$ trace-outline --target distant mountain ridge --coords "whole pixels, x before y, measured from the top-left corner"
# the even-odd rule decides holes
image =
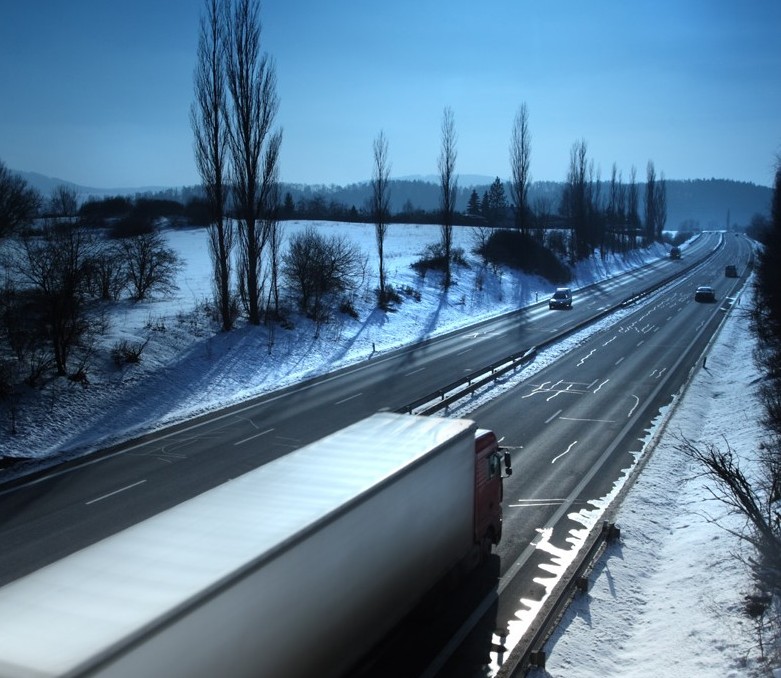
[[[772,189],[747,182],[713,178],[692,180],[667,180],[667,219],[666,228],[672,230],[696,227],[708,229],[725,228],[729,225],[747,226],[756,213],[769,214]],[[417,210],[432,211],[439,207],[440,189],[436,175],[397,178],[390,181],[390,208],[394,214],[411,207]],[[108,189],[83,186],[64,180],[32,172],[15,172],[46,197],[61,184],[75,189],[81,200],[110,196],[182,191],[191,194],[196,187],[173,187],[153,186]],[[295,201],[310,200],[316,196],[360,210],[368,205],[371,194],[370,181],[341,186],[282,184],[282,196],[288,191]],[[482,175],[459,175],[456,208],[465,212],[472,189],[481,197],[495,179]],[[529,199],[532,206],[541,201],[553,212],[557,211],[564,182],[532,182],[529,191]],[[645,183],[638,183],[641,217],[644,199]],[[607,184],[603,181],[602,196],[607,196]],[[509,188],[505,180],[505,186],[509,202]]]
[[[145,193],[163,191],[170,187],[160,186],[150,186],[130,188],[102,188],[83,186],[67,180],[47,176],[36,172],[20,171],[13,170],[15,174],[19,175],[31,186],[45,196],[49,196],[57,188],[63,185],[76,191],[81,199],[86,199],[91,196],[100,197],[122,195],[134,195],[138,193]]]

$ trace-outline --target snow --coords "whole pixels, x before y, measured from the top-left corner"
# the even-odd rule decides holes
[[[86,366],[89,388],[60,378],[46,385],[41,394],[27,394],[20,404],[14,436],[5,424],[0,432],[0,455],[35,459],[35,464],[77,456],[285,386],[417,341],[444,333],[549,297],[554,287],[544,279],[504,272],[497,276],[482,270],[472,254],[473,229],[454,228],[454,247],[463,249],[472,266],[457,269],[453,288],[445,294],[432,274],[422,279],[410,267],[429,245],[439,241],[439,226],[391,224],[386,245],[386,276],[396,289],[407,288],[420,294],[420,300],[407,296],[397,312],[377,311],[373,290],[378,286],[374,226],[369,224],[315,222],[323,236],[344,235],[360,246],[368,261],[369,276],[354,302],[359,320],[343,316],[322,327],[318,338],[312,321],[292,315],[293,329],[254,327],[239,322],[234,332],[221,333],[204,306],[212,295],[207,235],[204,229],[164,230],[169,243],[187,262],[178,279],[179,291],[168,298],[136,303],[124,300],[111,314],[111,330],[101,341],[102,351]],[[583,286],[666,255],[664,247],[659,244],[626,260],[613,256],[582,263],[576,271],[572,287]],[[140,363],[116,368],[107,352],[121,340],[137,346],[148,340]],[[285,222],[286,238],[304,229],[313,222]],[[0,480],[10,472],[0,472]]]
[[[166,238],[187,262],[179,277],[179,292],[168,298],[138,303],[122,302],[111,315],[111,331],[101,342],[105,350],[122,340],[146,344],[139,364],[117,368],[104,352],[87,366],[88,388],[61,379],[45,386],[41,394],[26,394],[20,404],[15,435],[5,425],[0,433],[0,455],[33,459],[0,472],[0,479],[97,449],[376,355],[380,353],[546,299],[555,287],[542,279],[504,271],[497,276],[482,270],[472,255],[472,229],[455,228],[454,245],[463,249],[472,266],[457,269],[454,288],[444,294],[434,276],[419,277],[409,266],[440,236],[436,226],[391,225],[386,243],[386,273],[394,287],[415,290],[420,300],[408,295],[395,313],[376,310],[372,290],[377,286],[376,243],[372,224],[316,223],[323,235],[345,235],[360,245],[368,260],[369,277],[353,302],[359,319],[338,316],[317,334],[312,322],[292,315],[292,329],[252,327],[239,323],[234,331],[222,334],[204,308],[211,294],[206,233],[202,230],[166,230]],[[695,676],[746,675],[758,659],[751,621],[741,611],[743,596],[751,590],[748,574],[733,553],[741,550],[741,542],[708,518],[717,514],[725,526],[740,530],[741,524],[713,504],[691,461],[676,449],[676,436],[682,435],[696,443],[723,442],[722,435],[748,462],[760,439],[755,384],[758,376],[751,357],[753,341],[744,312],[734,309],[708,354],[708,368],[697,370],[684,397],[655,423],[648,435],[652,455],[615,519],[621,528],[621,543],[611,546],[594,573],[589,593],[575,600],[547,647],[547,669],[535,669],[537,676],[653,676],[671,673]],[[623,259],[615,256],[583,262],[575,272],[574,289],[667,255],[661,244]],[[538,367],[571,345],[566,342],[535,360]],[[309,221],[284,224],[287,237],[309,225]],[[581,515],[584,525],[597,518]]]

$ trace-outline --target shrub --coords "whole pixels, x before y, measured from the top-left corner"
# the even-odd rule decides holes
[[[501,229],[496,229],[490,235],[478,253],[487,261],[494,265],[503,265],[513,268],[522,270],[529,274],[542,276],[555,284],[561,284],[569,282],[571,278],[570,270],[548,249],[539,244],[536,240],[515,230]]]
[[[357,320],[359,317],[357,310],[356,310],[352,301],[348,299],[343,299],[339,306],[339,311],[344,314],[352,318]]]
[[[418,302],[422,301],[421,300],[421,292],[418,290],[408,285],[405,285],[400,288],[400,293]]]
[[[131,343],[126,340],[118,341],[111,350],[111,356],[116,366],[120,367],[124,364],[136,364],[140,362],[142,353],[149,340],[147,339],[143,342]]]
[[[387,284],[384,291],[379,288],[375,288],[375,294],[378,307],[383,310],[390,310],[395,305],[400,304],[402,300],[401,297],[391,285]]]
[[[424,277],[428,270],[432,270],[444,272],[446,269],[446,259],[441,243],[435,243],[428,245],[418,261],[412,263],[411,266],[421,277]]]

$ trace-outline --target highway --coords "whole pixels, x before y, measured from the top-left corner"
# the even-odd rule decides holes
[[[456,379],[521,349],[536,346],[716,251],[678,283],[636,305],[637,311],[506,393],[470,414],[482,426],[495,429],[512,453],[515,470],[505,489],[505,536],[491,565],[454,597],[434,623],[427,619],[427,643],[414,635],[411,649],[389,652],[410,662],[396,671],[387,654],[379,663],[395,675],[434,675],[438,665],[443,675],[472,674],[488,661],[497,643],[493,631],[503,631],[519,609],[521,599],[539,598],[543,592],[535,580],[551,555],[530,546],[543,533],[553,547],[566,550],[572,528],[568,513],[608,495],[635,459],[643,433],[662,405],[669,401],[699,356],[740,281],[724,278],[724,265],[734,263],[744,271],[750,255],[745,239],[706,233],[679,261],[661,261],[638,272],[577,292],[572,311],[549,311],[545,303],[325,376],[63,466],[0,489],[0,585],[381,409],[398,409]],[[443,654],[452,637],[487,599],[493,602],[472,627],[466,642]],[[717,304],[694,304],[693,293],[698,284],[713,284],[717,293]]]
[[[380,677],[393,675],[467,677],[492,675],[519,637],[518,629],[531,620],[535,608],[584,537],[584,514],[598,513],[637,462],[649,429],[663,407],[669,404],[697,363],[725,313],[738,299],[743,280],[724,277],[725,266],[732,262],[745,272],[751,254],[746,241],[728,236],[723,247],[705,264],[641,303],[612,326],[604,328],[548,366],[467,415],[501,434],[503,444],[512,451],[514,472],[505,482],[505,517],[503,538],[493,563],[450,597],[444,613],[410,620],[405,630],[355,675]],[[715,287],[717,303],[694,303],[695,288],[706,283]]]

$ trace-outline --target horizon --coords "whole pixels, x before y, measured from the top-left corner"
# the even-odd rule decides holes
[[[280,107],[276,122],[283,132],[279,179],[286,184],[347,186],[370,181],[373,141],[382,130],[388,140],[391,177],[426,176],[436,173],[443,109],[453,109],[457,139],[456,174],[509,177],[509,144],[513,118],[522,103],[529,108],[532,181],[565,181],[571,146],[582,139],[588,144],[588,157],[605,181],[614,162],[627,183],[632,166],[643,181],[649,160],[669,180],[692,181],[718,177],[770,187],[781,143],[775,112],[781,108],[781,44],[773,35],[781,21],[781,5],[773,0],[759,0],[746,8],[725,0],[614,5],[603,0],[585,7],[572,0],[530,9],[505,0],[487,12],[457,0],[444,17],[436,9],[406,0],[378,8],[353,0],[314,6],[270,0],[261,3],[261,49],[275,59]],[[52,0],[39,0],[34,4],[10,3],[0,27],[0,80],[7,95],[0,103],[0,161],[17,171],[32,172],[93,188],[198,185],[189,119],[199,20],[204,4],[199,0],[173,0],[162,5],[146,0],[127,6],[93,0],[76,0],[65,7]]]
[[[109,193],[113,191],[121,192],[151,192],[186,189],[203,184],[199,181],[194,184],[133,186],[87,186],[59,177],[49,176],[36,171],[24,170],[9,167],[10,171],[21,175],[34,175],[44,180],[58,183],[52,185],[70,185],[80,189],[97,191]],[[368,186],[372,179],[365,179],[344,184],[305,183],[296,182],[280,181],[280,185],[295,187],[321,188],[338,190],[348,188],[352,186]],[[723,177],[703,177],[684,179],[664,177],[664,182],[701,182],[720,181],[751,185],[772,190],[773,186]],[[506,185],[510,182],[509,178],[493,177],[486,175],[464,174],[476,180],[481,179],[480,183],[474,182],[462,184],[457,180],[457,188],[475,188],[489,185],[498,178]],[[435,175],[407,175],[409,176],[390,177],[390,181],[417,181],[438,186],[439,180]],[[532,178],[530,185],[547,183],[560,184],[566,183],[566,179],[550,180],[539,180]],[[637,186],[645,185],[645,179],[638,176]],[[609,183],[609,178],[601,178],[600,182],[604,184]]]

